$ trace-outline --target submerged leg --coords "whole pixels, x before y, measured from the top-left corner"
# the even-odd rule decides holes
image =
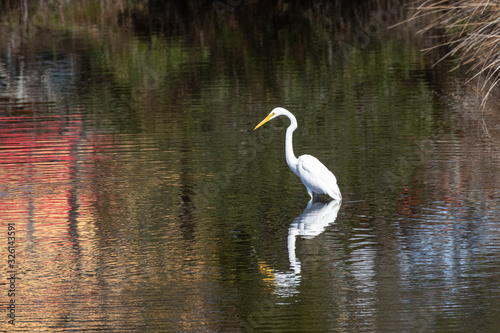
[[[311,200],[314,200],[314,195],[313,191],[312,191],[308,188],[306,186],[307,193],[311,198]]]
[[[310,189],[306,187],[308,193],[311,198],[312,201],[314,201],[314,192]]]

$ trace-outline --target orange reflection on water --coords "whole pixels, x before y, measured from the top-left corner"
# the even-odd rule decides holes
[[[28,318],[43,318],[56,320],[64,316],[61,305],[70,302],[70,292],[61,287],[61,282],[75,277],[70,265],[75,262],[75,239],[72,225],[77,208],[75,197],[75,179],[77,156],[77,145],[81,135],[82,119],[78,116],[48,116],[46,117],[0,117],[0,220],[3,227],[9,223],[15,223],[15,265],[13,270],[18,278],[14,300],[18,304],[16,312],[16,328],[33,329],[38,326]],[[4,246],[2,246],[2,259],[7,257]],[[6,295],[6,291],[1,292]]]
[[[16,223],[16,270],[18,278],[16,300],[18,305],[16,329],[39,331],[50,329],[97,330],[110,324],[118,332],[153,321],[160,326],[174,327],[173,331],[198,331],[209,322],[217,322],[216,316],[198,311],[206,305],[205,294],[199,291],[205,284],[206,274],[200,274],[207,260],[207,249],[213,249],[212,237],[204,237],[214,229],[208,224],[207,230],[202,230],[201,242],[187,241],[182,232],[182,225],[176,218],[175,195],[159,196],[165,188],[174,189],[179,179],[178,166],[173,162],[168,170],[156,160],[156,142],[144,137],[94,134],[83,130],[83,120],[78,116],[62,117],[0,118],[0,208],[2,229],[8,222]],[[0,258],[7,258],[6,247],[0,244]],[[153,209],[164,217],[158,218],[149,213]],[[6,286],[0,285],[0,295],[6,295]]]

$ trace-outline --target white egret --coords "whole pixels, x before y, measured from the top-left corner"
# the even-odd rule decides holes
[[[271,111],[269,115],[256,126],[254,130],[258,128],[270,120],[280,116],[285,116],[289,118],[290,124],[286,131],[285,152],[287,164],[290,168],[302,181],[311,199],[314,200],[314,194],[318,195],[323,194],[327,195],[336,200],[341,200],[342,197],[338,186],[336,178],[333,173],[326,168],[318,159],[310,155],[303,155],[298,158],[294,155],[292,140],[293,133],[297,127],[297,122],[295,116],[287,110],[281,107],[277,107]]]

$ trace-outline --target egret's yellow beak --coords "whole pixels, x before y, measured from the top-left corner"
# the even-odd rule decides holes
[[[270,120],[270,118],[275,114],[273,113],[270,114],[255,127],[254,130],[255,130]]]

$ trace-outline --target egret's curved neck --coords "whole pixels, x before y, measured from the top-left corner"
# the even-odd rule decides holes
[[[297,174],[297,165],[298,161],[294,153],[292,141],[293,133],[297,127],[297,122],[295,116],[289,112],[285,115],[290,119],[290,124],[286,131],[285,148],[286,161],[292,171],[296,174]]]

